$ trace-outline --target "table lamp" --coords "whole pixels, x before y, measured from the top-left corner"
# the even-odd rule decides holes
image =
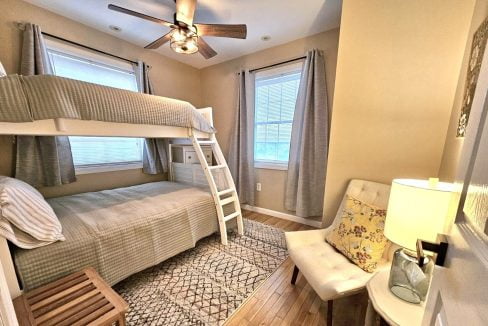
[[[387,211],[384,233],[388,239],[402,247],[394,253],[389,281],[390,290],[399,298],[412,303],[420,303],[426,297],[434,265],[434,258],[438,265],[443,265],[447,249],[447,243],[442,236],[447,232],[453,216],[451,207],[452,203],[453,184],[440,182],[436,179],[423,180],[405,179],[394,179],[392,184]],[[434,251],[436,255],[426,257],[422,250]]]

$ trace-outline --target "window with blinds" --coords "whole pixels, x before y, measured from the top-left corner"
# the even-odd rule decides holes
[[[286,168],[289,155],[291,132],[295,107],[301,74],[301,63],[278,68],[273,71],[266,71],[261,74],[256,74],[255,87],[255,126],[254,130],[255,166],[267,168]]]
[[[132,67],[127,67],[128,70],[106,64],[88,59],[53,50],[48,50],[49,55],[52,63],[55,75],[59,76],[117,88],[134,91],[138,91],[137,83],[134,72]]]
[[[134,70],[131,64],[83,49],[51,40],[47,40],[48,52],[54,71],[55,75],[68,78],[134,91],[138,91],[137,83]],[[69,136],[75,167],[77,174],[108,171],[142,167],[142,153],[143,139],[139,138],[111,137],[78,137]]]
[[[69,137],[72,150],[75,167],[86,168],[96,165],[138,163],[142,162],[142,148],[143,144],[142,139],[138,138],[108,137],[83,137],[71,136]]]

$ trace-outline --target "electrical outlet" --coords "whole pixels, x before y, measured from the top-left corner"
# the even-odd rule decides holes
[[[261,188],[261,183],[256,183],[256,189],[257,191],[261,191],[262,187]]]

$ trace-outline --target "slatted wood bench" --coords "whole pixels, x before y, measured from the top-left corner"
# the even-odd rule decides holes
[[[14,299],[14,306],[20,326],[29,325],[40,325],[44,326],[57,325],[64,325],[68,326],[75,325],[110,325],[114,323],[125,326],[125,315],[129,306],[97,273],[94,268],[88,268],[73,274],[24,294]]]

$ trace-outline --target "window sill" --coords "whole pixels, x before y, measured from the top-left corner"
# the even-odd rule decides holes
[[[116,164],[106,164],[86,166],[75,167],[75,174],[78,175],[98,173],[118,171],[136,169],[142,169],[142,162],[134,162],[136,163]]]
[[[280,170],[287,171],[288,169],[288,164],[286,163],[265,162],[254,162],[254,168],[261,169],[265,169]]]

